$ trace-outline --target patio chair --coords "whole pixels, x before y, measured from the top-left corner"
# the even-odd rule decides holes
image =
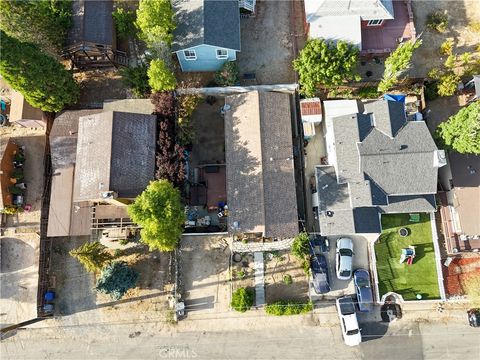
[[[412,222],[419,222],[420,220],[420,214],[418,213],[413,213],[409,214],[410,218],[409,216],[409,221]]]

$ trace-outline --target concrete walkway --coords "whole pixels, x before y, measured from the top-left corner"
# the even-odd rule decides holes
[[[236,94],[244,93],[252,91],[275,91],[279,92],[292,93],[298,88],[298,84],[277,84],[275,85],[265,85],[243,86],[212,87],[206,88],[180,88],[176,90],[179,94],[198,94],[203,95],[224,96]]]
[[[256,306],[263,306],[265,303],[264,275],[264,258],[262,252],[254,252],[254,260],[255,282]]]
[[[250,242],[244,243],[240,241],[232,241],[232,252],[238,252],[242,253],[247,252],[256,252],[275,251],[286,250],[290,249],[294,239],[286,239],[282,240],[273,242],[264,242],[266,243],[258,242]]]

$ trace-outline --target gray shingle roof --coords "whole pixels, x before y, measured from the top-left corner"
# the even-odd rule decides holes
[[[369,232],[378,226],[378,212],[406,212],[435,211],[435,196],[437,185],[438,167],[434,164],[437,148],[424,121],[406,122],[402,104],[393,102],[389,104],[382,100],[365,105],[365,111],[373,115],[375,128],[371,126],[370,115],[360,114],[347,115],[330,119],[333,131],[336,166],[318,166],[316,170],[320,217],[320,230],[323,235],[339,235],[352,233],[351,226],[355,226],[355,232]],[[330,210],[330,216],[324,215]]]
[[[232,230],[233,222],[238,221],[240,232],[263,232],[267,237],[280,238],[295,237],[299,232],[293,160],[293,152],[291,122],[290,98],[288,94],[257,91],[244,94],[228,96],[225,102],[232,107],[225,113],[225,144],[227,179],[227,195],[230,214],[229,219],[230,230]]]
[[[79,42],[85,41],[99,44],[113,46],[113,34],[114,30],[112,14],[113,10],[113,0],[75,0],[72,5],[73,17],[72,15],[73,25],[69,32],[68,39],[69,45],[73,45]]]
[[[102,192],[109,191],[116,191],[119,197],[131,198],[141,193],[154,177],[155,165],[156,117],[151,115],[107,111],[94,115],[84,116],[79,119],[77,153],[74,190],[74,197],[75,201],[99,199]]]
[[[174,38],[172,49],[174,51],[185,49],[204,44],[240,51],[240,23],[239,6],[237,0],[173,0],[172,4],[175,14],[176,28],[174,32]]]
[[[375,128],[391,138],[395,137],[400,129],[405,125],[407,120],[405,111],[404,104],[400,102],[389,101],[385,100],[379,100],[371,102],[365,103],[364,104],[365,113],[373,114],[373,120]]]
[[[318,9],[315,14],[318,16],[341,16],[358,15],[362,17],[362,20],[383,19],[394,19],[394,13],[392,0],[312,0],[305,0],[308,2],[314,2]]]

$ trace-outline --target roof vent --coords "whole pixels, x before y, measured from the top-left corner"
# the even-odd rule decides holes
[[[331,210],[327,211],[326,210],[326,215],[329,217],[333,217],[334,214],[333,211],[329,211]]]
[[[102,199],[113,199],[117,198],[118,194],[114,191],[105,191],[107,192],[102,192],[101,195]]]
[[[444,150],[436,150],[434,156],[434,167],[435,167],[439,168],[445,166],[447,162],[445,152]]]
[[[400,145],[399,150],[404,150],[408,148],[408,145]]]

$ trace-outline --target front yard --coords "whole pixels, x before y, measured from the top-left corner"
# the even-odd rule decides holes
[[[388,292],[394,292],[402,295],[405,300],[415,300],[419,293],[423,299],[440,299],[435,261],[435,255],[431,229],[430,217],[428,213],[421,213],[419,222],[411,222],[409,214],[396,214],[382,215],[381,221],[382,227],[382,233],[375,245],[376,263],[379,285],[380,296]],[[408,266],[407,261],[399,262],[403,249],[414,245],[416,255],[412,264]],[[409,235],[404,237],[400,236],[398,231],[402,228],[408,228]]]

